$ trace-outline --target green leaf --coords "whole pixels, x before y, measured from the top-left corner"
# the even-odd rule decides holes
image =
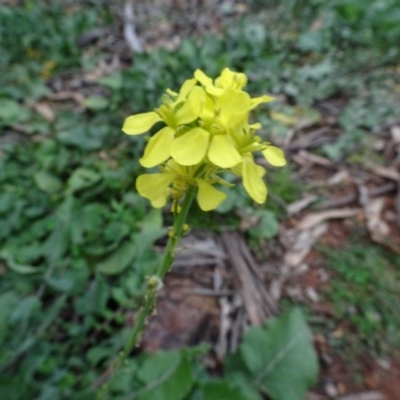
[[[249,229],[249,233],[252,237],[257,238],[262,238],[269,239],[274,237],[278,234],[279,230],[279,223],[276,218],[274,213],[270,211],[266,210],[262,210],[257,213],[261,218],[258,224],[254,226]]]
[[[300,310],[296,308],[294,310],[280,318],[269,321],[265,327],[251,329],[247,332],[239,349],[240,354],[246,366],[253,378],[252,385],[266,392],[273,400],[302,400],[308,387],[316,383],[319,369],[317,355],[311,343],[311,333]]]
[[[18,297],[15,291],[7,291],[7,292],[0,294],[0,346],[5,338],[10,328],[11,328],[9,322],[9,318],[14,308],[18,303]]]
[[[138,235],[135,236],[135,241],[137,249],[136,257],[140,258],[143,253],[152,246],[155,240],[160,238],[166,234],[166,230],[163,226],[162,215],[161,209],[152,209],[150,213],[147,215],[142,224],[141,231]]]
[[[161,351],[146,358],[137,376],[145,384],[143,388],[138,391],[138,400],[181,400],[187,395],[193,384],[193,377],[192,366],[188,359],[182,355],[180,351]]]
[[[68,188],[71,193],[73,193],[76,191],[88,188],[95,184],[101,179],[101,175],[92,169],[81,167],[75,170],[71,176],[68,181]]]
[[[42,251],[44,256],[49,260],[53,262],[59,260],[68,249],[69,235],[69,230],[67,226],[63,223],[57,219],[57,224],[55,228],[43,245]]]
[[[37,273],[42,271],[42,268],[25,265],[18,264],[15,260],[13,255],[9,252],[6,250],[4,250],[0,252],[0,259],[4,259],[6,262],[8,268],[17,273],[22,274],[28,274]]]
[[[121,72],[117,72],[112,74],[99,78],[99,82],[100,84],[110,89],[117,90],[121,89],[123,84],[123,78]]]
[[[41,309],[41,301],[36,295],[32,295],[20,300],[19,300],[18,304],[12,312],[11,319],[12,322],[17,322],[23,320],[28,320],[32,314],[36,312]]]
[[[240,387],[236,386],[234,380],[225,379],[224,380],[212,381],[207,381],[201,385],[197,394],[196,400],[261,400],[261,397],[253,390],[248,386],[248,390],[245,392]]]
[[[38,188],[44,192],[49,193],[54,193],[58,192],[62,189],[63,185],[60,179],[56,176],[48,171],[44,170],[43,170],[36,172],[33,178]]]
[[[109,298],[110,294],[110,289],[108,284],[105,278],[101,275],[97,273],[95,280],[90,284],[89,289],[83,296],[76,299],[75,307],[77,311],[80,315],[86,314],[92,312],[99,313],[103,313],[106,309],[107,302]]]
[[[119,274],[127,268],[133,259],[136,254],[136,245],[132,241],[128,241],[123,243],[120,247],[103,261],[98,264],[97,269],[100,272],[104,274],[111,275]]]
[[[73,289],[74,285],[74,281],[69,274],[65,276],[46,276],[46,279],[45,279],[49,286],[50,286],[54,289],[61,292],[69,292]]]
[[[111,358],[115,353],[115,349],[109,346],[104,346],[98,345],[100,346],[95,346],[89,349],[89,350],[86,354],[86,358],[92,366],[94,366],[98,365],[100,361]]]
[[[0,123],[2,122],[6,124],[11,124],[19,122],[24,122],[28,120],[30,115],[29,111],[17,102],[13,100],[1,98],[0,101]]]
[[[109,103],[110,102],[106,99],[102,97],[98,96],[88,96],[83,102],[84,106],[89,109],[97,111],[98,110],[103,110],[107,108]]]

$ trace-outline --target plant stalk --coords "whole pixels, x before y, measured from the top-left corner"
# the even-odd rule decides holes
[[[96,400],[106,400],[110,385],[117,372],[135,347],[139,345],[143,333],[150,317],[155,312],[157,291],[160,289],[159,285],[154,284],[154,278],[161,283],[169,270],[174,259],[174,252],[184,233],[184,227],[190,207],[196,194],[197,187],[190,186],[182,203],[180,213],[174,211],[174,221],[172,231],[170,234],[162,259],[155,275],[149,278],[143,300],[131,332],[130,338],[126,343],[123,350],[118,355],[112,364],[110,373],[107,381],[103,383],[96,396]]]

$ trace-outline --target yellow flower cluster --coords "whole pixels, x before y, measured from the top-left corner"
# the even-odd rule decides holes
[[[226,195],[214,187],[215,184],[230,185],[217,175],[224,171],[229,170],[237,175],[242,176],[245,189],[254,201],[260,204],[266,201],[267,190],[263,177],[265,169],[255,163],[253,153],[257,151],[261,152],[268,162],[274,166],[284,166],[286,162],[282,150],[262,140],[255,132],[262,127],[260,123],[248,124],[249,113],[260,104],[270,102],[273,98],[265,95],[260,97],[252,98],[243,89],[247,82],[247,76],[242,73],[236,73],[226,68],[214,82],[200,70],[195,71],[194,78],[185,81],[178,94],[168,89],[162,100],[162,105],[154,111],[130,116],[125,120],[122,130],[129,135],[139,135],[147,132],[159,121],[165,125],[150,138],[140,161],[141,165],[148,168],[159,166],[161,173],[145,174],[138,177],[136,184],[139,193],[150,200],[154,207],[163,207],[170,195],[176,202],[184,196],[190,185],[198,186],[197,200],[201,209],[207,211],[214,209],[225,199]]]

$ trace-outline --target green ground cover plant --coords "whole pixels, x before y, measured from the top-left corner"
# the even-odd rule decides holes
[[[399,273],[400,259],[389,252],[376,245],[370,243],[366,246],[361,246],[355,241],[340,249],[321,248],[322,253],[325,257],[326,262],[333,274],[332,285],[326,292],[326,296],[331,300],[335,308],[335,318],[348,321],[356,328],[356,332],[348,337],[343,337],[337,345],[348,346],[355,352],[361,353],[363,349],[382,355],[387,353],[400,346],[399,325],[397,310],[400,305],[398,297],[399,289]]]

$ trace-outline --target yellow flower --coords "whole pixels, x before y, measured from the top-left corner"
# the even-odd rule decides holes
[[[162,121],[167,125],[150,138],[149,142],[145,149],[143,157],[139,160],[141,165],[145,167],[150,168],[165,162],[170,156],[170,152],[171,146],[181,126],[185,127],[186,124],[189,124],[198,118],[204,102],[204,91],[199,87],[195,86],[196,80],[192,79],[186,81],[182,86],[179,94],[169,91],[169,97],[165,98],[164,104],[154,111],[145,113],[138,114],[128,117],[125,121],[122,129],[124,133],[131,135],[137,135],[145,133],[149,131],[153,125]],[[172,97],[176,97],[175,101]]]
[[[221,73],[221,74],[213,83],[212,79],[207,76],[204,72],[199,69],[195,70],[194,76],[205,88],[208,93],[212,95],[217,97],[223,94],[225,89],[231,89],[239,91],[242,91],[242,89],[247,83],[247,78],[245,74],[233,72],[229,68],[225,68]],[[259,97],[253,98],[251,100],[251,104],[250,109],[254,109],[256,107],[260,104],[270,102],[274,100],[274,98],[270,96],[264,95]]]
[[[224,168],[230,168],[241,162],[241,157],[229,132],[244,124],[248,117],[251,105],[250,96],[246,93],[227,88],[221,95],[214,100],[204,93],[205,99],[204,107],[200,113],[201,126],[193,129],[183,134],[174,140],[171,146],[171,156],[179,163],[183,165],[194,165],[206,158],[215,165]]]
[[[215,179],[208,179],[197,177],[200,169],[200,165],[188,167],[182,166],[178,164],[173,160],[169,160],[160,173],[139,175],[136,182],[136,187],[140,195],[150,200],[153,207],[158,208],[164,207],[170,195],[175,202],[179,200],[186,194],[189,185],[193,185],[198,186],[197,199],[200,208],[204,211],[209,211],[214,209],[225,200],[226,194],[214,188],[212,183],[215,183]]]
[[[215,209],[227,196],[213,186],[217,183],[228,185],[217,175],[223,171],[228,170],[242,177],[245,190],[254,201],[260,204],[266,202],[267,190],[263,177],[266,169],[255,163],[254,152],[260,152],[270,165],[278,167],[286,164],[283,151],[258,137],[255,132],[262,127],[258,122],[250,125],[248,121],[251,110],[260,104],[273,100],[269,95],[252,98],[243,89],[247,82],[247,76],[242,73],[237,73],[225,68],[217,79],[213,81],[200,70],[195,70],[194,79],[186,80],[177,94],[168,88],[163,98],[161,106],[153,111],[127,117],[122,130],[129,135],[138,135],[149,131],[153,125],[161,121],[165,124],[149,140],[140,163],[145,167],[153,167],[159,165],[161,173],[140,175],[135,183],[139,193],[150,200],[154,207],[163,207],[171,196],[176,208],[178,201],[185,197],[189,187],[197,186],[197,200],[201,209],[207,211]]]

